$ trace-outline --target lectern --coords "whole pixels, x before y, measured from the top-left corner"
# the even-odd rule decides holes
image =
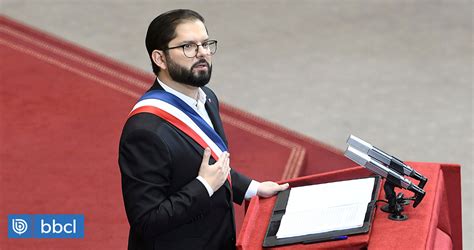
[[[374,249],[462,249],[461,187],[460,174],[460,166],[456,164],[428,163],[418,162],[408,162],[409,165],[427,177],[429,181],[425,187],[426,195],[418,207],[414,208],[410,205],[406,206],[404,213],[408,215],[409,219],[405,221],[395,221],[388,219],[388,214],[381,211],[380,207],[385,204],[381,202],[376,209],[374,219],[370,230],[367,234],[352,235],[345,240],[322,242],[311,244],[296,244],[264,249],[359,249],[363,248]],[[276,197],[264,199],[255,197],[249,202],[244,221],[237,240],[237,249],[263,249],[262,245],[276,198]],[[341,170],[281,181],[281,183],[289,182],[292,187],[323,183],[346,180],[371,176],[371,172],[362,167],[354,167]],[[379,199],[384,199],[383,191],[379,194]],[[411,192],[407,192],[404,196],[410,196]],[[317,197],[308,197],[308,199],[317,199]],[[405,190],[396,190],[401,193]]]

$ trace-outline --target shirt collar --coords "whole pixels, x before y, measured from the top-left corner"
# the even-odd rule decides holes
[[[159,78],[156,78],[158,82],[165,91],[170,93],[176,96],[193,108],[197,108],[198,101],[203,104],[205,104],[207,96],[201,88],[198,88],[198,96],[197,100],[186,95],[180,92],[175,90],[162,82]]]

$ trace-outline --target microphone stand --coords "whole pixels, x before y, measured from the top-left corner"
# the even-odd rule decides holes
[[[404,210],[404,206],[409,204],[408,200],[403,197],[405,196],[401,192],[397,195],[395,191],[395,185],[387,181],[386,181],[384,185],[385,196],[386,200],[387,198],[388,204],[380,208],[384,212],[389,213],[389,214],[388,218],[392,220],[399,221],[404,221],[408,219],[408,216],[405,214],[401,214]]]

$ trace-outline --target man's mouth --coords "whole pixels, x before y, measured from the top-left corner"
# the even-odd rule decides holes
[[[202,70],[210,68],[208,67],[210,66],[206,63],[199,63],[195,65],[194,64],[193,68],[198,70]]]

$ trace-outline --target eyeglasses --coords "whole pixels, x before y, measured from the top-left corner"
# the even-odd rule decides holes
[[[204,50],[212,55],[216,53],[217,47],[217,41],[215,40],[208,40],[199,45],[195,43],[188,43],[178,46],[166,48],[164,50],[176,49],[177,48],[182,48],[183,50],[184,55],[189,58],[193,58],[197,55],[199,48],[200,45]]]

